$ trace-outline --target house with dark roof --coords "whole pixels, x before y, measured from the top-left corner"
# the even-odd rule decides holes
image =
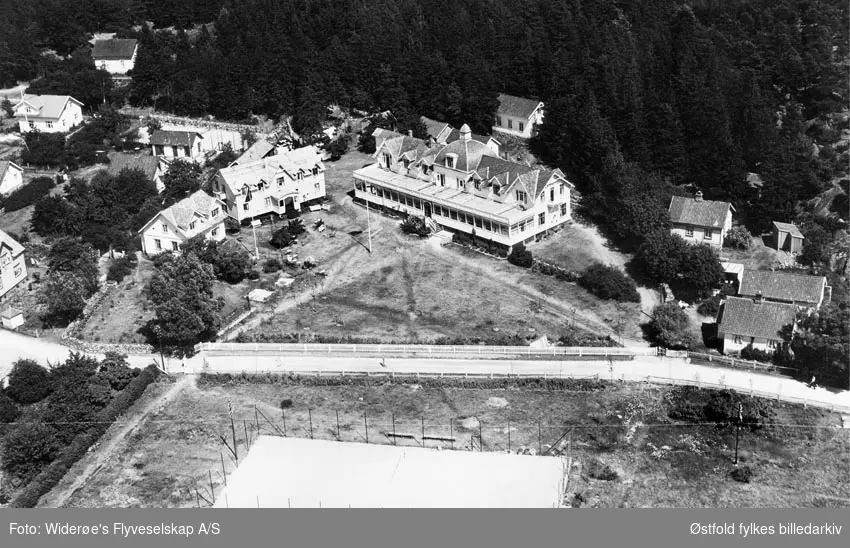
[[[419,119],[425,126],[429,138],[432,138],[435,142],[445,144],[448,140],[448,136],[454,129],[450,124],[423,116]]]
[[[536,127],[542,123],[544,114],[544,105],[541,101],[514,96],[502,93],[498,97],[499,102],[492,129],[493,133],[499,133],[524,139],[528,139],[536,134]]]
[[[797,226],[792,223],[772,222],[773,229],[772,238],[774,248],[780,251],[786,251],[795,254],[802,252],[804,236]]]
[[[181,159],[189,161],[202,162],[205,158],[205,150],[203,147],[203,137],[200,133],[192,131],[164,130],[160,129],[153,132],[149,139],[153,149],[153,155],[164,157],[170,159]]]
[[[793,305],[768,301],[760,297],[753,298],[735,297],[729,296],[719,309],[717,320],[718,337],[722,345],[722,351],[726,354],[734,354],[751,345],[755,349],[771,353],[781,348],[785,341],[784,335],[789,325],[794,327],[797,309]]]
[[[804,308],[818,309],[823,304],[831,299],[832,288],[827,285],[827,279],[823,276],[815,276],[789,272],[754,270],[745,270],[738,291],[739,296],[754,297],[761,295],[764,299],[769,301],[789,304]]]
[[[21,133],[25,133],[36,130],[45,133],[65,133],[83,122],[82,111],[83,103],[73,97],[65,95],[39,95],[25,94],[17,104],[13,106],[14,115],[18,120]]]
[[[24,252],[24,247],[2,230],[0,230],[0,301],[11,290],[27,278],[27,270]]]
[[[224,202],[200,190],[171,206],[159,212],[138,231],[141,237],[143,252],[148,255],[155,255],[166,251],[179,252],[181,245],[191,238],[200,235],[209,240],[221,241],[225,239],[225,230],[224,223],[227,216]]]
[[[326,191],[325,184],[325,168],[321,154],[314,146],[307,146],[258,159],[250,162],[237,164],[219,170],[213,181],[213,190],[226,205],[228,214],[240,222],[247,221],[267,214],[283,214],[291,210],[299,210],[303,207],[324,200]]]
[[[0,161],[0,195],[7,195],[19,188],[23,185],[23,168],[10,161]]]
[[[135,63],[139,47],[136,39],[118,39],[113,38],[96,40],[95,39],[92,50],[92,56],[95,66],[99,69],[105,70],[111,74],[116,75],[124,75],[134,68]]]
[[[443,144],[418,139],[408,135],[398,135],[384,140],[374,154],[378,162],[355,171],[355,198],[382,208],[423,217],[434,227],[472,234],[510,248],[520,242],[530,243],[544,234],[555,230],[570,219],[570,193],[574,187],[560,170],[528,165],[499,158],[487,144],[473,138],[470,128],[465,124],[459,129],[459,139]]]
[[[159,192],[164,191],[164,183],[162,179],[168,168],[167,161],[164,157],[160,157],[144,154],[138,154],[116,153],[118,152],[109,154],[108,158],[110,162],[106,172],[113,176],[117,176],[123,169],[137,169],[141,171],[145,174],[146,178],[155,183]]]
[[[693,244],[707,244],[716,248],[722,248],[726,233],[732,228],[732,214],[734,207],[728,202],[704,200],[702,192],[698,191],[693,198],[677,196],[672,196],[668,211],[671,223],[671,233],[679,235],[687,242]]]

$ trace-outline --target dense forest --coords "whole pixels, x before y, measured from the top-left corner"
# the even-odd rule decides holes
[[[87,32],[109,30],[140,39],[142,46],[127,99],[136,105],[152,105],[176,113],[244,121],[257,114],[273,117],[292,113],[298,130],[312,129],[321,123],[329,103],[370,111],[390,109],[403,127],[423,114],[488,133],[498,91],[538,98],[547,103],[547,119],[532,147],[541,159],[564,169],[586,196],[585,207],[596,218],[616,204],[626,220],[605,228],[625,245],[635,245],[661,221],[670,193],[700,188],[708,198],[731,200],[752,229],[763,230],[773,220],[793,220],[797,203],[821,192],[843,165],[840,151],[832,150],[836,127],[806,122],[842,109],[847,102],[848,4],[842,0],[569,0],[554,2],[547,0],[357,0],[341,4],[332,0],[166,0],[12,0],[0,8],[0,81],[41,77],[34,90],[79,86],[81,95],[107,100],[108,83],[72,64],[87,55]],[[43,47],[73,58],[60,61],[40,55]],[[760,173],[763,186],[747,185],[748,172]]]

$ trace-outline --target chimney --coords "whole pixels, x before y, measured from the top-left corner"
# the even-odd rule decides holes
[[[408,129],[408,136],[413,137],[413,133],[412,129]]]
[[[697,191],[695,194],[695,198],[694,196],[695,201],[702,201],[703,199],[703,195],[701,191]]]
[[[754,303],[760,303],[764,300],[762,291],[758,290],[760,291],[757,291],[755,296],[754,299]]]

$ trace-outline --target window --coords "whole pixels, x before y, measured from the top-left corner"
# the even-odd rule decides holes
[[[249,203],[244,203],[243,205],[243,209],[244,211],[248,211],[249,207]]]
[[[30,129],[34,129],[35,127],[35,122],[31,121],[29,121],[29,125]]]
[[[458,189],[462,190],[466,190],[466,185],[465,181],[461,179],[457,179]]]
[[[173,240],[172,245],[172,250],[176,252],[177,251],[179,250],[179,246],[178,242],[174,242]]]
[[[561,204],[560,209],[560,213],[562,216],[566,216],[567,214],[567,204]]]
[[[687,237],[693,237],[694,233],[693,228],[691,227],[687,227],[685,231],[686,238]]]
[[[483,228],[483,223],[482,218],[476,216],[475,218],[474,216],[474,226],[476,226],[478,228]]]
[[[387,170],[391,168],[391,158],[389,154],[383,154],[383,160],[384,166]]]
[[[45,124],[47,124],[47,128],[52,129],[53,127],[53,122],[51,121],[49,121]]]
[[[319,172],[319,171],[318,167],[313,167],[312,170],[312,174],[315,176],[317,176]]]
[[[735,335],[734,338],[734,343],[737,344],[742,344],[742,336],[738,335]]]
[[[278,204],[280,208],[281,207],[285,207],[285,200],[281,199]]]
[[[545,213],[540,213],[538,217],[538,224],[540,225],[544,225],[545,223]]]
[[[441,186],[445,186],[445,175],[441,173],[438,173],[437,177],[439,185]]]
[[[20,277],[23,271],[22,265],[19,263],[14,265],[13,274],[14,277],[16,278]]]
[[[10,263],[11,261],[11,257],[7,254],[8,255],[4,255],[0,261],[0,265],[4,266]]]
[[[774,340],[770,339],[772,340],[768,340],[768,346],[770,349],[774,349],[777,348],[778,344],[778,341]]]
[[[211,211],[211,217],[215,217],[218,216],[219,212],[219,208],[216,208]]]
[[[296,180],[301,181],[303,178],[303,173],[299,171],[296,175]]]
[[[164,149],[163,145],[154,145],[154,151],[155,155],[164,155]]]
[[[496,124],[497,126],[501,126],[502,124],[502,118],[499,116],[497,116],[496,119]]]
[[[554,202],[555,200],[555,189],[556,188],[552,187],[550,189],[550,201]]]
[[[445,159],[445,166],[448,168],[454,169],[455,165],[455,157],[451,155],[448,155]]]
[[[526,198],[526,193],[523,191],[517,190],[516,193],[516,200],[521,202],[525,202]]]
[[[483,222],[484,224],[483,228],[488,231],[493,231],[493,228],[490,221],[486,219],[485,218]]]
[[[197,224],[193,221],[194,222],[190,222],[189,227],[190,230],[194,230],[196,225]]]
[[[520,132],[524,131],[524,124],[523,122],[519,122],[519,130]]]
[[[216,228],[211,231],[211,235],[214,237],[217,236],[218,232],[218,230],[220,229]]]
[[[266,197],[264,202],[266,207],[273,207],[273,198],[271,197]]]
[[[162,250],[162,247],[161,240],[157,239],[154,240],[156,250]]]
[[[167,233],[169,232],[168,225],[164,223],[162,225],[162,231],[163,233]]]
[[[511,119],[508,119],[508,128],[511,129],[512,129],[513,126],[512,121]]]
[[[453,220],[457,220],[458,218],[458,214],[457,210],[451,209],[450,212],[450,218]]]
[[[563,197],[565,185],[561,184],[560,187],[560,195],[562,195]]]
[[[704,232],[704,239],[709,240],[711,240],[713,237],[713,230],[709,229],[705,229]]]

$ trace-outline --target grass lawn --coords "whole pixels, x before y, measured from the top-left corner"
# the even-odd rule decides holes
[[[730,479],[735,433],[732,427],[699,426],[668,418],[672,388],[630,384],[607,385],[592,391],[553,391],[518,389],[466,389],[387,383],[374,386],[306,386],[259,384],[204,385],[189,389],[144,422],[94,478],[70,499],[69,506],[92,507],[130,506],[151,507],[195,507],[195,489],[211,502],[210,482],[217,493],[223,485],[222,456],[229,475],[235,466],[219,436],[232,439],[227,402],[232,402],[239,456],[245,455],[246,441],[260,434],[282,434],[284,427],[281,400],[293,400],[285,415],[287,436],[311,437],[322,439],[365,442],[364,413],[367,417],[369,443],[388,444],[394,416],[396,432],[415,436],[399,444],[419,445],[424,417],[426,434],[456,437],[455,449],[465,449],[481,433],[484,451],[506,450],[510,439],[510,449],[558,446],[575,462],[566,490],[576,506],[673,507],[850,506],[850,485],[846,473],[850,458],[850,443],[837,415],[775,403],[775,423],[806,426],[741,430],[740,463],[753,467],[752,483],[739,483]],[[612,481],[590,478],[590,462],[595,459],[617,471],[618,478]],[[450,450],[450,442],[427,442]],[[706,398],[707,390],[690,397]],[[154,384],[150,391],[166,389]]]
[[[622,268],[632,257],[610,247],[606,239],[601,236],[595,227],[574,222],[563,226],[560,231],[539,242],[531,244],[528,248],[535,258],[575,271],[580,272],[595,262],[617,266]]]
[[[766,270],[781,264],[794,264],[795,260],[793,256],[786,252],[778,252],[769,246],[771,237],[767,236],[762,237],[754,236],[749,250],[732,249],[724,247],[720,252],[721,260],[743,264],[745,269],[762,270]]]
[[[140,254],[138,265],[134,272],[126,277],[104,300],[101,306],[91,317],[87,323],[81,335],[82,339],[95,342],[116,343],[146,343],[145,337],[138,331],[149,319],[153,318],[153,311],[148,309],[143,292],[154,271],[153,263]]]

